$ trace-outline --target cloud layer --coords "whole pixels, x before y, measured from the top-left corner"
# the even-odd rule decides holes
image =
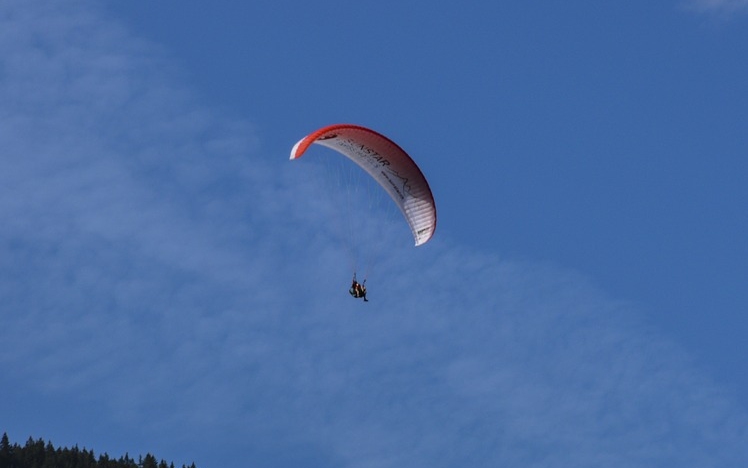
[[[22,388],[40,402],[47,398],[102,409],[79,414],[70,427],[102,420],[140,432],[153,443],[173,447],[185,440],[195,458],[222,466],[329,466],[362,467],[413,466],[738,466],[748,460],[748,424],[744,411],[690,365],[684,353],[644,325],[630,306],[611,300],[576,274],[548,266],[501,261],[492,254],[467,251],[438,237],[425,250],[395,250],[379,266],[369,305],[346,298],[347,272],[342,249],[328,234],[321,186],[301,172],[314,167],[289,165],[285,155],[262,154],[250,125],[215,114],[181,86],[165,55],[104,17],[93,2],[10,1],[0,6],[0,141],[4,150],[0,158],[0,300],[2,304],[0,335],[0,388]],[[397,234],[386,228],[376,234],[393,240]]]
[[[689,0],[688,6],[698,11],[708,12],[722,14],[730,14],[748,9],[748,1],[744,0]]]

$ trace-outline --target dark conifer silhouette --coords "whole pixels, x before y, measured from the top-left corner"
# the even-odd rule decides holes
[[[174,464],[162,460],[158,461],[155,456],[149,453],[144,456],[138,457],[138,463],[127,453],[118,459],[111,458],[108,454],[104,453],[95,458],[94,450],[80,449],[77,445],[71,448],[55,448],[51,442],[46,442],[41,439],[35,440],[30,437],[24,445],[11,444],[6,432],[0,439],[0,468],[174,468]],[[193,462],[190,466],[182,464],[182,468],[196,468]]]

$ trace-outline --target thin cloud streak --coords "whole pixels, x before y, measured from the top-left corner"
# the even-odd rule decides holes
[[[689,9],[701,12],[724,15],[731,15],[748,10],[748,1],[744,0],[691,0],[686,4]]]
[[[382,466],[676,466],[736,466],[748,460],[746,411],[690,364],[684,352],[643,324],[632,307],[610,299],[576,274],[553,267],[500,260],[487,253],[467,251],[441,236],[424,249],[397,250],[380,264],[367,307],[346,297],[344,254],[327,232],[323,206],[299,200],[323,201],[322,188],[283,156],[260,153],[251,126],[205,110],[168,72],[168,59],[98,15],[92,2],[10,2],[2,7],[0,49],[9,57],[0,82],[2,155],[0,159],[0,215],[6,223],[0,233],[1,366],[0,389],[22,387],[41,402],[48,398],[103,409],[77,414],[76,427],[101,419],[171,448],[184,440],[202,467],[219,459],[221,466],[245,466],[248,459],[269,466]],[[395,237],[395,230],[383,229],[377,236]]]

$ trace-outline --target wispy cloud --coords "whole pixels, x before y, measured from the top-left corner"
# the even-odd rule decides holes
[[[196,456],[228,466],[246,466],[247,460],[264,460],[267,466],[382,466],[739,466],[748,459],[748,422],[744,410],[689,363],[684,352],[641,322],[631,307],[614,301],[571,272],[547,266],[501,261],[488,253],[467,251],[440,237],[421,251],[398,251],[380,264],[367,306],[345,297],[347,274],[339,247],[325,235],[326,221],[307,200],[323,200],[318,186],[282,155],[264,154],[257,146],[251,125],[231,120],[203,107],[170,75],[168,58],[96,13],[95,2],[8,2],[0,8],[0,49],[4,58],[0,74],[0,209],[0,318],[0,389],[21,387],[37,397],[87,404],[104,412],[79,410],[69,425],[81,427],[97,419],[135,429],[160,445],[186,439]],[[42,426],[35,435],[49,437]]]
[[[687,7],[696,11],[721,15],[731,15],[740,12],[748,11],[748,1],[744,0],[689,0],[686,4]]]

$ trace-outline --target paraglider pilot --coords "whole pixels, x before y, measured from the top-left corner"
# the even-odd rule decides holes
[[[355,298],[363,298],[364,302],[368,302],[368,299],[366,297],[366,289],[365,284],[366,280],[363,281],[363,283],[358,283],[356,279],[356,274],[354,273],[351,287],[348,292]]]

